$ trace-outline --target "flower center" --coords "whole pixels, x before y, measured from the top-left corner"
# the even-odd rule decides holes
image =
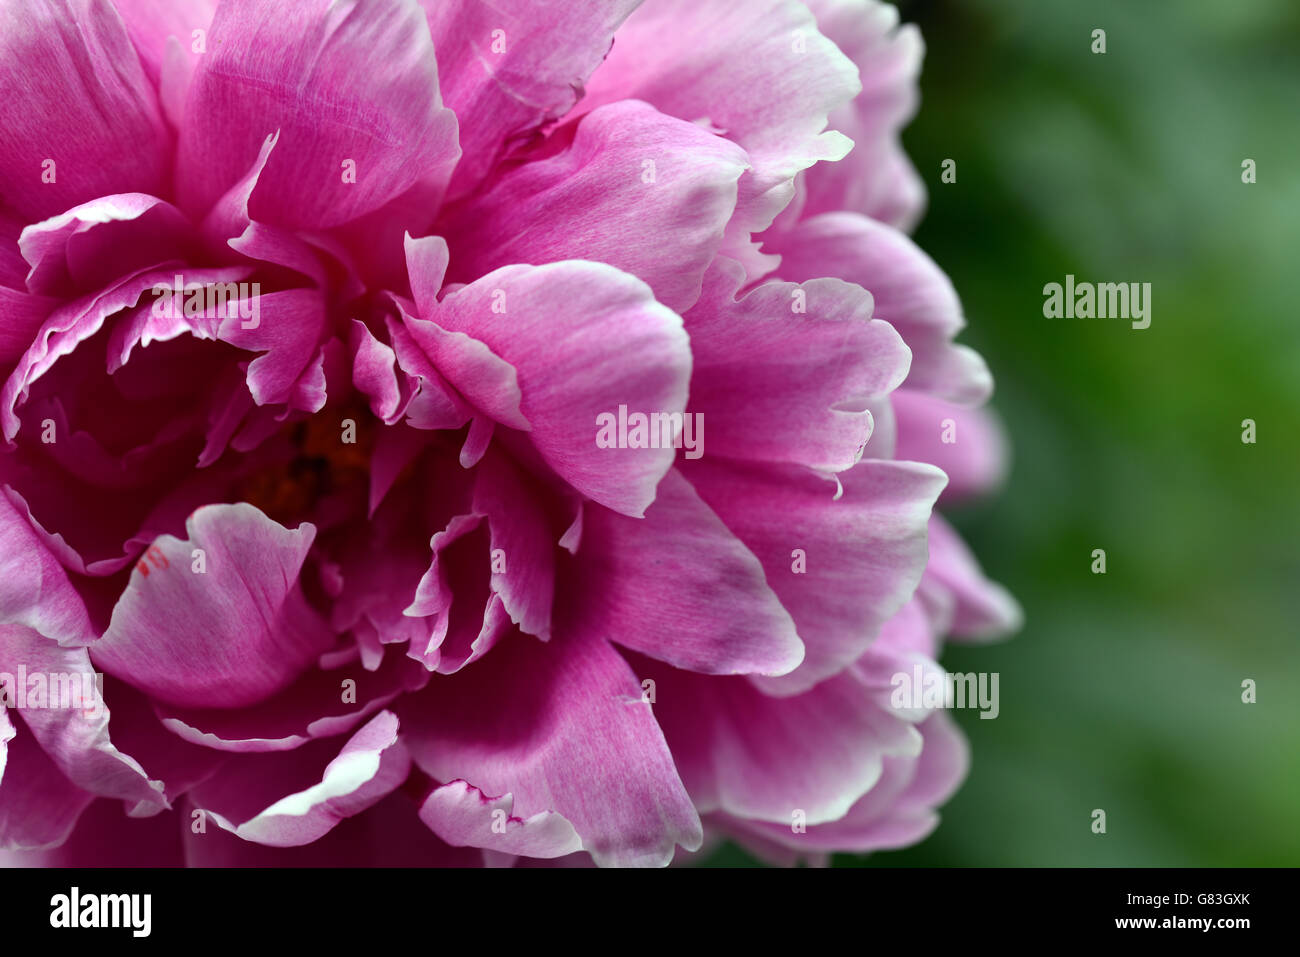
[[[269,517],[286,526],[311,517],[327,502],[343,500],[360,494],[364,502],[368,485],[370,452],[373,441],[373,431],[362,427],[369,419],[369,410],[362,406],[339,409],[337,418],[324,411],[292,425],[286,432],[287,450],[273,463],[252,471],[241,481],[238,491],[239,498],[257,507]]]

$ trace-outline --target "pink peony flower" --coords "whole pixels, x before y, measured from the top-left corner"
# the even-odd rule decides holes
[[[528,860],[660,865],[726,835],[776,862],[906,845],[923,837],[967,768],[966,743],[944,712],[891,703],[891,675],[934,664],[942,638],[983,639],[1015,629],[1019,611],[932,508],[938,499],[982,492],[997,481],[1004,458],[998,429],[978,410],[992,384],[981,358],[953,341],[963,318],[945,275],[899,231],[917,220],[924,193],[896,138],[915,106],[920,37],[872,0],[599,0],[570,4],[476,0],[13,0],[0,6],[0,624],[0,844],[11,862],[90,864],[501,864]]]

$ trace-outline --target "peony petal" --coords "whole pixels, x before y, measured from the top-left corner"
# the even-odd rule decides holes
[[[0,6],[0,128],[0,181],[5,182],[5,203],[23,215],[26,222],[36,222],[90,200],[110,194],[137,192],[161,195],[167,179],[169,138],[155,94],[118,14],[109,0],[14,0]]]
[[[260,701],[289,685],[331,643],[332,635],[306,602],[298,582],[299,571],[315,536],[314,526],[305,523],[294,531],[283,527],[249,504],[204,506],[186,521],[187,541],[161,535],[134,570],[103,637],[92,648],[95,664],[164,702],[194,707],[238,707]],[[207,571],[195,573],[192,552],[202,550]]]
[[[706,459],[685,464],[683,471],[726,525],[761,560],[769,583],[792,617],[807,650],[804,663],[783,677],[750,677],[759,688],[776,695],[798,694],[847,667],[867,649],[882,625],[913,595],[926,564],[926,523],[945,480],[939,470],[921,464],[866,460],[839,475],[844,495],[836,499],[834,483],[807,471],[775,467],[742,469]]]
[[[510,620],[498,595],[493,594],[484,566],[490,566],[489,533],[480,513],[454,516],[445,529],[436,533],[430,543],[434,558],[417,588],[414,600],[404,613],[407,617],[427,619],[431,625],[427,640],[418,643],[413,640],[408,653],[439,673],[452,674],[486,654],[509,630]]]
[[[17,687],[13,693],[26,696],[26,709],[21,712],[30,731],[55,764],[72,783],[92,794],[124,800],[131,816],[147,816],[169,807],[161,781],[150,780],[138,762],[116,748],[110,738],[110,716],[85,648],[65,648],[30,629],[19,626],[0,626],[0,672],[15,676],[22,667],[28,676],[28,688]],[[41,697],[33,705],[33,679],[40,676]]]
[[[764,236],[763,251],[781,254],[780,278],[799,282],[829,275],[860,285],[872,293],[875,303],[874,316],[893,325],[913,352],[912,366],[904,385],[965,405],[977,405],[988,399],[993,383],[984,361],[970,348],[952,343],[952,339],[964,326],[960,303],[950,281],[938,266],[905,235],[891,227],[851,213],[831,213],[803,221],[794,228]]]
[[[698,817],[681,784],[658,727],[629,666],[599,636],[557,632],[551,642],[515,641],[455,676],[444,678],[402,707],[404,729],[417,765],[438,782],[471,781],[486,794],[514,795],[513,816],[526,820],[541,812],[556,812],[570,822],[598,864],[666,866],[676,844],[696,850],[703,839]]]
[[[184,865],[181,835],[184,824],[175,812],[166,812],[146,818],[130,818],[123,813],[121,803],[100,798],[90,804],[80,816],[68,837],[61,845],[42,851],[0,852],[0,867],[83,868],[179,867]]]
[[[673,448],[604,449],[596,446],[598,415],[616,413],[620,405],[647,412],[681,412],[685,404],[691,365],[689,344],[678,316],[654,300],[650,289],[639,280],[604,264],[573,261],[540,266],[510,265],[446,295],[430,318],[444,329],[461,332],[484,343],[516,371],[521,395],[520,410],[532,429],[528,437],[547,464],[580,493],[618,512],[639,516],[654,498],[654,488],[673,461]]]
[[[520,411],[521,397],[515,368],[497,356],[482,342],[460,332],[449,332],[433,322],[412,317],[403,312],[402,319],[413,343],[417,345],[441,375],[475,407],[497,421],[516,429],[527,431],[530,424]]]
[[[986,578],[976,560],[959,536],[943,518],[936,514],[930,521],[929,533],[931,557],[922,585],[923,594],[931,589],[943,592],[951,604],[951,619],[944,628],[954,638],[975,641],[986,641],[1006,636],[1019,630],[1023,624],[1023,612],[1014,598],[1000,585]]]
[[[6,486],[0,490],[0,625],[22,625],[62,645],[87,645],[99,636],[92,624],[84,601],[71,582],[65,569],[28,524],[26,507],[15,503],[13,491]]]
[[[58,846],[68,837],[82,812],[93,802],[94,796],[75,785],[66,778],[25,727],[21,726],[6,744],[7,758],[4,777],[0,782],[0,851],[39,850]]]
[[[175,37],[187,56],[196,62],[207,49],[207,32],[217,5],[217,0],[112,0],[140,57],[143,68],[155,85],[159,83],[163,70],[169,38]]]
[[[526,819],[511,816],[513,797],[509,794],[491,799],[477,788],[461,780],[435,789],[420,807],[420,819],[440,838],[453,846],[481,847],[498,853],[545,859],[550,859],[582,851],[582,841],[572,825],[559,814],[547,811],[539,812]]]
[[[656,682],[654,711],[696,807],[704,814],[720,810],[738,817],[781,823],[788,831],[798,810],[808,826],[838,819],[879,781],[887,755],[916,755],[922,740],[911,723],[874,702],[853,674],[832,677],[803,694],[772,698],[746,679],[709,677],[643,662],[637,673]]]
[[[730,532],[675,469],[660,484],[657,498],[643,519],[632,519],[598,507],[590,508],[571,580],[581,598],[575,598],[569,627],[598,635],[681,668],[712,674],[786,674],[798,666],[804,655],[793,621],[767,584],[760,562]]]
[[[388,656],[374,672],[351,666],[328,671],[321,669],[310,670],[282,692],[250,709],[203,709],[156,705],[157,716],[166,729],[186,742],[223,752],[249,753],[293,750],[317,739],[345,733],[405,693],[424,687],[430,675],[424,667],[406,657]]]
[[[58,299],[45,296],[36,296],[0,285],[0,365],[7,367],[23,355],[31,345],[41,327],[60,303]]]
[[[950,716],[939,711],[917,727],[923,741],[918,756],[887,756],[881,780],[840,819],[808,827],[804,833],[793,833],[790,827],[755,821],[733,821],[745,832],[760,836],[763,840],[798,851],[801,856],[842,851],[865,852],[905,847],[925,839],[939,823],[934,808],[947,800],[965,777],[969,766],[969,749],[964,736]]]
[[[0,391],[0,421],[5,439],[12,441],[21,424],[16,410],[28,397],[33,383],[48,372],[63,357],[71,354],[78,345],[98,333],[107,319],[122,310],[131,308],[149,291],[160,285],[170,288],[176,278],[171,270],[157,270],[129,276],[102,291],[67,303],[49,316]],[[150,309],[139,310],[137,323],[131,326],[131,332],[121,335],[115,342],[121,363],[125,363],[130,350],[121,348],[149,330],[151,339],[171,338],[185,331],[209,338],[215,334],[203,323],[166,319],[153,323]],[[190,270],[184,277],[186,281],[201,284],[234,281],[247,274],[241,269]]]
[[[288,405],[292,408],[309,412],[318,412],[325,404],[324,382],[315,380],[319,367],[321,341],[327,330],[328,317],[325,297],[317,290],[295,289],[264,294],[252,293],[251,302],[240,302],[240,317],[233,314],[234,304],[229,304],[219,332],[221,340],[242,349],[265,352],[249,364],[247,376],[249,390],[257,405]],[[244,311],[252,312],[255,308],[258,315],[242,318]]]
[[[225,768],[191,792],[194,803],[219,826],[245,840],[274,847],[302,846],[321,838],[343,820],[370,808],[402,784],[410,770],[410,757],[398,739],[398,722],[393,713],[382,711],[348,740],[320,773],[318,753],[334,747],[332,742],[321,742],[288,754],[245,755],[231,761]],[[315,781],[300,791],[285,793],[285,787]]]
[[[999,423],[988,410],[959,406],[911,389],[900,389],[890,397],[898,425],[898,435],[894,454],[899,459],[925,462],[941,468],[949,477],[949,483],[940,499],[940,504],[945,506],[988,493],[1001,484],[1008,471],[1007,443]]]
[[[582,94],[583,83],[608,52],[616,29],[642,0],[594,0],[579,4],[556,4],[543,0],[520,0],[504,5],[487,0],[420,0],[429,20],[446,105],[456,112],[460,126],[460,142],[465,154],[453,179],[452,191],[459,196],[477,184],[510,146],[568,111]]]
[[[254,220],[294,228],[328,228],[373,212],[423,179],[446,181],[459,154],[454,113],[442,108],[434,53],[425,17],[415,3],[308,0],[288,6],[268,0],[239,0],[218,6],[202,58],[192,79],[180,134],[177,178],[182,208],[202,214],[247,171],[268,136],[280,130],[280,140],[260,176],[249,205]]]
[[[399,421],[414,393],[414,381],[396,368],[396,355],[391,346],[378,340],[363,322],[352,320],[349,343],[352,357],[352,384],[367,397],[372,413],[389,426]],[[402,429],[402,433],[410,433],[409,429]]]
[[[418,819],[416,806],[404,792],[396,791],[362,813],[345,819],[316,842],[299,847],[275,848],[242,840],[220,827],[208,828],[204,834],[194,834],[188,823],[184,830],[186,864],[192,867],[404,867],[482,867],[482,852],[475,849],[452,848],[441,841]]]
[[[683,317],[695,359],[689,410],[703,417],[708,426],[708,452],[742,459],[803,464],[819,470],[841,471],[857,463],[873,429],[867,401],[895,390],[906,374],[911,354],[889,323],[870,320],[872,297],[859,287],[833,279],[815,279],[800,286],[776,282],[763,283],[737,301],[736,294],[745,279],[740,266],[718,260],[710,271],[701,300]]]
[[[18,244],[31,268],[26,284],[32,292],[45,295],[66,294],[72,290],[91,291],[123,276],[181,258],[190,246],[188,221],[175,207],[155,197],[135,192],[98,198],[23,230]]]
[[[830,125],[854,141],[853,151],[840,162],[817,164],[803,174],[806,193],[804,216],[843,210],[857,212],[907,231],[919,220],[926,198],[924,185],[899,144],[898,133],[914,113],[919,99],[917,81],[924,52],[922,37],[914,24],[900,26],[897,7],[877,0],[807,0],[821,31],[857,65],[863,89],[851,103],[837,108],[830,116]]]
[[[852,144],[839,133],[825,131],[829,112],[852,99],[860,88],[855,67],[819,30],[807,7],[794,0],[760,0],[742,5],[726,0],[660,0],[642,5],[621,29],[611,54],[593,75],[579,109],[590,110],[602,104],[630,98],[645,100],[666,114],[718,130],[747,151],[753,169],[741,180],[737,218],[744,231],[763,231],[793,194],[793,176],[819,160],[842,158]]]
[[[551,155],[520,164],[493,177],[490,186],[439,220],[438,229],[447,236],[451,249],[451,282],[469,282],[496,268],[514,263],[544,263],[570,259],[598,260],[636,275],[650,285],[661,303],[682,312],[699,297],[701,278],[719,248],[736,202],[736,182],[749,163],[742,149],[692,123],[662,114],[642,102],[624,102],[608,105],[584,116],[571,133],[573,142]]]
[[[510,618],[523,632],[548,640],[551,634],[551,617],[555,586],[555,558],[550,527],[542,504],[532,491],[526,478],[504,454],[490,452],[476,470],[473,509],[487,518],[490,536],[491,590],[500,598]]]

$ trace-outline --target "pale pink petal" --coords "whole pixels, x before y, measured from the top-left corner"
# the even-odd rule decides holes
[[[949,477],[949,483],[940,499],[940,504],[946,506],[990,492],[1002,483],[1009,467],[1007,442],[1000,424],[989,410],[957,405],[905,387],[889,396],[899,426],[894,455],[899,459],[925,462],[941,468]]]
[[[174,37],[187,55],[196,61],[207,50],[207,32],[218,4],[216,0],[112,0],[125,25],[143,66],[153,83],[158,84],[162,74],[169,38]],[[197,30],[203,35],[195,36]]]
[[[884,772],[877,784],[838,820],[808,826],[805,832],[795,833],[788,824],[784,827],[757,821],[731,820],[731,826],[804,856],[837,852],[865,852],[905,847],[925,839],[939,823],[935,808],[947,800],[965,777],[969,766],[969,748],[961,731],[947,713],[937,712],[917,727],[924,742],[916,756],[886,756]]]
[[[526,819],[511,816],[513,797],[509,794],[494,798],[485,795],[477,788],[463,781],[457,781],[435,789],[420,807],[420,819],[436,834],[450,845],[479,847],[499,853],[546,859],[554,858],[581,851],[582,842],[572,825],[559,814],[547,811],[539,812]]]

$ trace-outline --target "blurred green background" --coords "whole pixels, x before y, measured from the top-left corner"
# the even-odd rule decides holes
[[[954,516],[991,576],[1007,585],[1025,606],[1027,625],[1012,641],[985,647],[949,647],[942,660],[950,671],[1000,671],[1001,715],[992,722],[958,711],[973,748],[973,771],[931,838],[908,850],[837,859],[837,865],[1300,866],[1300,314],[1300,1],[1286,0],[901,0],[902,19],[919,24],[927,44],[920,111],[903,140],[928,186],[931,206],[915,237],[954,280],[970,325],[962,340],[982,351],[998,380],[994,404],[1012,436],[1015,463],[1002,495]],[[1123,320],[1044,319],[1042,287],[1071,273],[1079,280],[1152,282],[1151,328],[1135,331]],[[714,856],[714,865],[746,864],[746,855],[731,847]],[[1107,810],[1107,834],[1090,832],[1092,808]],[[1092,549],[1107,550],[1107,574],[1090,573]],[[1092,29],[1106,29],[1107,53],[1091,53]],[[938,179],[945,158],[957,160],[956,184]],[[1245,677],[1257,681],[1257,704],[1240,701]],[[1241,421],[1257,422],[1257,444],[1243,444]],[[1241,183],[1245,158],[1257,163],[1257,184]]]

